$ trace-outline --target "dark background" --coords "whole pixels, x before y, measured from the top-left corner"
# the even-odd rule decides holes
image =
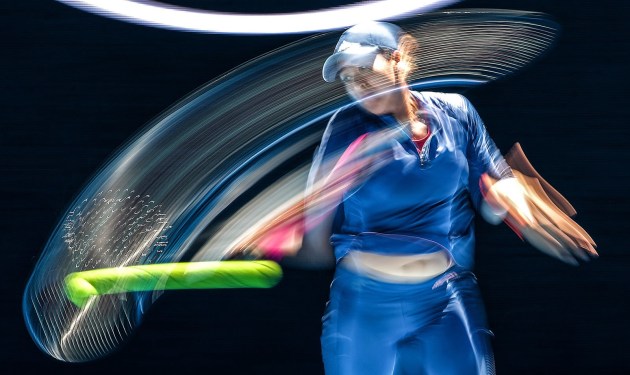
[[[120,351],[104,359],[85,364],[64,364],[41,353],[28,335],[21,313],[21,293],[50,233],[84,183],[118,146],[164,109],[210,79],[254,57],[305,35],[271,36],[206,35],[149,28],[97,16],[51,1],[3,2],[0,6],[0,102],[0,235],[2,306],[0,357],[4,369],[13,366],[11,372],[41,370],[64,373],[105,373],[197,371],[216,374],[323,374],[319,350],[320,321],[331,273],[288,269],[279,287],[269,290],[191,291],[167,293],[155,303],[137,332]],[[495,227],[480,223],[476,271],[485,299],[494,340],[497,369],[500,374],[630,374],[630,258],[625,239],[630,232],[628,219],[630,182],[627,164],[630,160],[626,97],[627,69],[630,57],[627,1],[464,1],[458,7],[491,7],[542,11],[553,15],[563,28],[556,47],[533,67],[501,81],[467,92],[500,148],[505,151],[516,141],[520,141],[535,167],[573,203],[578,212],[577,221],[596,239],[602,257],[577,269],[546,257],[522,242],[505,226]],[[280,1],[189,1],[171,3],[221,10],[265,12],[313,9],[347,2],[330,0],[291,5]]]

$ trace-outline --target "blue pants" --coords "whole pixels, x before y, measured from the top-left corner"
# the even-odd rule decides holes
[[[494,374],[494,362],[489,341],[491,333],[487,328],[484,310],[475,278],[471,272],[454,268],[431,280],[417,284],[397,284],[378,281],[355,273],[340,266],[337,270],[331,288],[330,300],[323,318],[322,349],[326,375],[399,375],[406,374],[439,375]]]

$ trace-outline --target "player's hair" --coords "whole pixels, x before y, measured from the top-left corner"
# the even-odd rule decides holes
[[[398,50],[400,54],[400,61],[398,64],[398,78],[404,86],[407,84],[407,79],[415,67],[415,62],[419,44],[415,38],[406,32],[399,39]],[[419,120],[418,110],[419,111],[417,103],[410,92],[407,92],[405,99],[407,103],[409,121],[415,121]]]

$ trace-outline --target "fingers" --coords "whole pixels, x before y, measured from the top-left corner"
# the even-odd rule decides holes
[[[580,247],[573,239],[565,234],[555,226],[541,225],[541,228],[560,243],[563,247],[569,251],[572,256],[579,259],[583,261],[589,261],[590,259],[585,250]]]
[[[555,237],[561,239],[580,259],[584,258],[589,259],[584,252],[596,257],[598,255],[595,249],[595,243],[586,231],[561,210],[547,197],[538,180],[517,174],[517,177],[522,183],[525,188],[528,199],[536,220],[549,231],[556,233]]]
[[[534,247],[539,250],[564,262],[575,266],[579,265],[578,260],[584,261],[588,261],[592,258],[589,257],[590,251],[581,244],[576,241],[572,236],[568,235],[557,226],[550,221],[542,214],[538,210],[534,210],[535,224],[518,227],[523,238]]]
[[[481,175],[480,185],[485,201],[491,210],[495,212],[502,212],[505,222],[529,243],[537,249],[564,262],[575,266],[579,265],[578,259],[584,262],[598,256],[595,248],[596,244],[586,231],[574,221],[549,198],[538,179],[524,175],[517,170],[513,170],[515,179],[497,181],[486,174]]]
[[[533,214],[536,221],[542,230],[543,230],[557,241],[575,257],[584,261],[590,260],[584,249],[583,250],[576,240],[561,229],[563,225],[557,225],[557,222],[550,220],[549,215],[544,212],[539,205],[533,205]]]
[[[513,147],[509,150],[505,156],[505,160],[514,172],[518,172],[526,176],[536,179],[544,189],[545,195],[549,197],[554,206],[558,207],[561,211],[571,217],[577,214],[575,210],[565,197],[564,197],[539,174],[528,159],[519,143],[515,143]]]
[[[497,181],[486,175],[482,175],[480,183],[486,202],[495,209],[503,208],[506,212],[504,221],[528,242],[537,249],[566,263],[573,265],[578,265],[579,261],[587,261],[598,255],[595,249],[596,245],[586,231],[555,205],[547,195],[537,179],[523,175],[517,171],[514,171],[515,179]]]
[[[571,220],[566,220],[568,217],[563,218],[553,217],[553,212],[550,213],[547,207],[542,208],[536,204],[534,210],[537,221],[545,231],[562,243],[578,258],[584,261],[590,260],[588,254],[598,256],[594,248],[578,231],[574,230],[574,226],[579,226]]]
[[[564,262],[576,266],[580,264],[578,262],[574,257],[570,251],[561,243],[552,236],[540,226],[534,226],[530,227],[525,227],[520,230],[524,238],[529,243],[537,249]]]

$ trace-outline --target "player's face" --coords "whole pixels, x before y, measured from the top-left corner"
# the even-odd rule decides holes
[[[361,106],[373,114],[380,115],[391,113],[395,111],[400,105],[402,98],[399,90],[395,90],[398,84],[395,72],[395,62],[380,54],[375,59],[374,64],[371,68],[355,67],[346,67],[341,70],[339,75],[340,79],[344,84],[347,92],[354,100],[358,100]]]

